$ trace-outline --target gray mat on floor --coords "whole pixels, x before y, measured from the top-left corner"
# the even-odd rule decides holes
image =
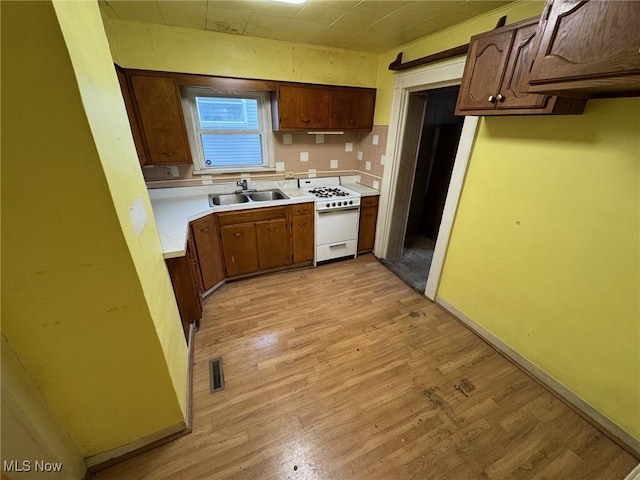
[[[434,245],[433,241],[423,236],[410,236],[406,239],[402,257],[399,259],[391,260],[381,259],[382,263],[404,281],[420,293],[424,294],[428,274],[432,261]]]

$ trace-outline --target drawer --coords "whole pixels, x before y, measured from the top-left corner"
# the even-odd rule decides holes
[[[349,256],[355,256],[356,252],[357,244],[356,240],[348,240],[343,242],[337,242],[334,244],[322,245],[316,246],[316,262]]]
[[[271,207],[247,210],[241,211],[225,212],[217,213],[220,226],[246,223],[250,223],[281,218],[287,218],[287,206],[281,207]]]
[[[379,197],[378,195],[374,195],[372,196],[365,196],[361,197],[361,207],[368,207],[377,206],[378,204]]]
[[[315,203],[304,203],[302,204],[297,204],[291,205],[291,212],[293,216],[305,215],[312,214],[314,211]]]

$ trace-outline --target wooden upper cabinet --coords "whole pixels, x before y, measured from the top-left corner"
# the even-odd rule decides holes
[[[329,129],[338,129],[361,130],[369,131],[373,128],[373,123],[375,100],[375,90],[369,89],[336,88],[332,90]]]
[[[473,37],[465,66],[465,70],[461,84],[457,108],[462,110],[495,109],[495,97],[499,92],[504,70],[506,66],[514,34],[514,31],[510,30],[505,32],[495,33]]]
[[[375,97],[375,89],[352,87],[341,87],[326,85],[291,84],[281,83],[272,103],[274,131],[303,131],[322,130],[371,131],[373,124]]]
[[[129,72],[130,82],[140,122],[151,164],[191,164],[191,155],[182,110],[179,88],[173,77],[167,74]]]
[[[585,102],[581,100],[560,98],[530,92],[527,75],[534,49],[539,17],[535,17],[472,37],[460,89],[456,110],[456,115],[498,115],[521,114],[565,114],[582,113]]]
[[[592,94],[619,91],[640,91],[640,1],[602,1],[548,0],[539,26],[538,39],[529,77],[531,91],[552,92],[570,92],[576,95],[588,96]]]
[[[145,144],[142,135],[138,120],[134,103],[130,91],[124,71],[117,66],[116,70],[128,117],[134,143],[137,153],[140,165],[144,167],[148,162]]]
[[[326,128],[329,123],[329,114],[330,100],[329,91],[326,87],[306,86],[297,86],[283,85],[279,87],[277,94],[278,99],[277,106],[278,124],[280,129],[311,129]]]

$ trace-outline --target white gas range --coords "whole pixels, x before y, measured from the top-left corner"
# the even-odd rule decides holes
[[[314,264],[325,261],[349,256],[356,257],[360,206],[360,194],[341,185],[339,177],[326,177],[323,178],[299,179],[299,188],[315,196],[315,259]]]

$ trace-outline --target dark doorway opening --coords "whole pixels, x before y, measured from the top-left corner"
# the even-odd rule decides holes
[[[438,234],[455,159],[464,121],[464,117],[454,115],[459,86],[419,92],[426,97],[426,107],[418,151],[402,257],[394,260],[384,260],[385,264],[401,278],[419,292],[424,293],[434,249]]]

